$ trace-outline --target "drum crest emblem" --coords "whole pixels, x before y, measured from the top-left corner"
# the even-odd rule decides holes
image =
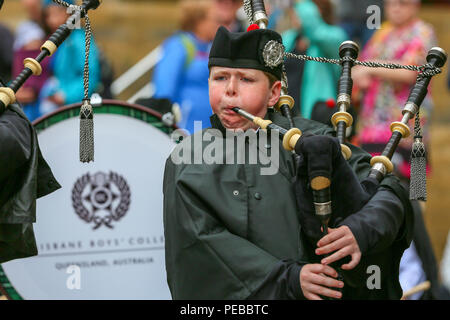
[[[72,190],[72,206],[79,217],[87,223],[94,223],[93,229],[95,230],[103,226],[113,229],[113,223],[121,219],[127,212],[129,208],[131,195],[130,189],[125,179],[117,173],[110,171],[109,174],[102,172],[98,172],[92,175],[87,173],[77,179]]]

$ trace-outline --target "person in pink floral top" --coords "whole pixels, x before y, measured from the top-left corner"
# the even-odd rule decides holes
[[[417,72],[406,70],[378,68],[371,68],[356,66],[351,70],[356,90],[361,95],[359,116],[357,126],[357,142],[364,149],[373,154],[378,154],[382,152],[391,135],[390,123],[394,121],[400,121],[402,116],[401,112],[408,98],[410,89],[416,80]],[[373,36],[362,51],[359,60],[367,61],[391,62],[414,65],[423,65],[426,61],[426,55],[429,49],[437,45],[436,38],[432,27],[418,18],[420,7],[420,0],[384,0],[386,20]],[[402,140],[393,159],[398,174],[405,178],[410,178],[409,161],[414,131],[414,121],[410,121],[411,137]],[[420,113],[425,145],[429,140],[429,122],[431,114],[432,104],[429,94],[422,104]]]

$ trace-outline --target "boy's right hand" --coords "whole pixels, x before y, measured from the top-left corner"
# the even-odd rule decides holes
[[[342,297],[342,293],[331,289],[332,287],[339,288],[343,288],[344,283],[335,279],[339,274],[331,267],[327,265],[317,264],[307,264],[302,267],[300,274],[300,283],[303,294],[307,300],[324,300],[319,296],[324,296],[332,298],[339,299]]]

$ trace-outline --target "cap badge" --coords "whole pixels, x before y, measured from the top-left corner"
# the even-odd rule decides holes
[[[279,66],[283,61],[284,53],[285,49],[283,45],[277,41],[273,40],[269,40],[271,41],[268,41],[264,48],[262,53],[264,61],[267,67],[274,68]]]

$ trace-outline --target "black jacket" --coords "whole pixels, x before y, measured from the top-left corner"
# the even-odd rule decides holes
[[[298,277],[303,264],[319,262],[306,235],[308,226],[303,224],[295,193],[296,177],[293,156],[279,145],[279,165],[275,175],[261,175],[262,164],[178,164],[179,157],[195,159],[195,154],[208,151],[211,141],[226,143],[218,130],[206,129],[189,137],[176,147],[166,164],[164,180],[164,218],[166,265],[168,284],[174,299],[304,299]],[[363,259],[358,270],[352,270],[352,283],[346,283],[345,297],[353,299],[400,299],[402,292],[398,279],[399,263],[403,250],[410,244],[413,217],[407,196],[395,177],[389,176],[384,181],[379,191],[362,210],[331,226],[348,225],[355,235],[363,255]],[[361,180],[368,175],[370,154],[350,145],[353,155],[348,164]],[[367,292],[365,283],[370,275],[365,267],[373,263],[383,263],[387,270],[382,269],[381,289]],[[316,122],[295,117],[295,125],[305,133],[333,135],[332,129]],[[267,118],[280,125],[287,127],[286,119],[277,113],[268,112]],[[213,116],[211,120],[213,128],[223,131],[217,117]],[[264,154],[264,146],[258,145],[259,154]],[[227,158],[232,150],[226,150],[222,157]],[[248,149],[256,143],[249,140]]]
[[[37,254],[37,250],[32,225],[36,220],[36,199],[46,195],[60,188],[59,184],[54,177],[50,168],[41,154],[35,130],[18,105],[13,104],[8,107],[4,113],[0,115],[0,263],[14,259],[32,256]]]

